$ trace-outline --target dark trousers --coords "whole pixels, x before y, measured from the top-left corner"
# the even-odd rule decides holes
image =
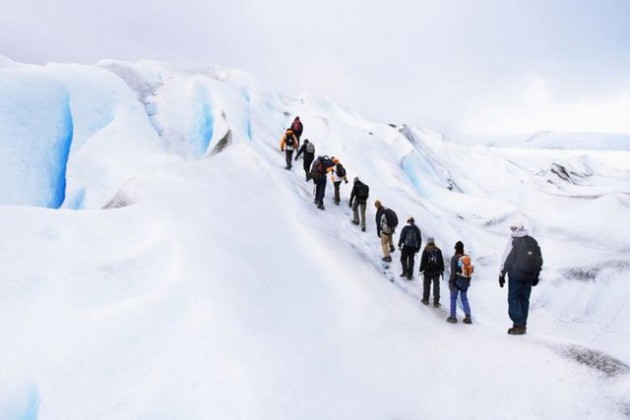
[[[334,200],[335,204],[339,204],[340,202],[340,187],[341,181],[335,181],[334,183],[333,181],[334,189]]]
[[[319,205],[323,205],[324,198],[325,194],[326,184],[326,180],[324,176],[324,180],[317,183],[315,185],[316,190],[315,195],[315,203]]]
[[[291,169],[292,167],[292,162],[293,150],[286,149],[285,151],[286,157],[286,167],[287,169]]]
[[[433,284],[433,303],[439,303],[440,299],[440,284],[439,282],[440,276],[439,272],[438,274],[433,274],[425,275],[423,281],[423,301],[429,301],[430,292],[431,284]]]
[[[401,253],[401,263],[403,272],[409,280],[413,277],[413,273],[415,258],[416,249],[408,247],[403,246]]]
[[[310,172],[311,165],[314,159],[314,155],[309,153],[304,153],[303,163],[303,167],[306,175],[307,175],[307,177]]]
[[[521,327],[526,325],[528,316],[529,307],[529,303],[532,287],[532,281],[528,279],[516,277],[509,277],[508,284],[508,313],[515,326]]]
[[[360,224],[362,230],[366,230],[366,203],[359,203],[356,198],[352,205],[353,216],[353,220],[356,224]],[[359,212],[360,209],[360,214]]]

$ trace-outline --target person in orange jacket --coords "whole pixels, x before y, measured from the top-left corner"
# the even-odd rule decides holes
[[[289,127],[283,135],[280,144],[280,149],[285,152],[286,164],[285,169],[290,170],[292,167],[292,161],[293,151],[299,147],[299,141],[293,132]]]
[[[333,156],[331,159],[335,165],[333,170],[331,170],[331,181],[333,182],[334,190],[334,201],[336,205],[340,205],[340,185],[342,181],[348,182],[345,169],[338,159]]]

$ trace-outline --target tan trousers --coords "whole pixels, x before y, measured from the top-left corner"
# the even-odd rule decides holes
[[[381,238],[380,236],[381,242],[382,250],[384,257],[390,257],[390,247],[393,247],[393,234],[386,234],[382,232],[381,233]]]

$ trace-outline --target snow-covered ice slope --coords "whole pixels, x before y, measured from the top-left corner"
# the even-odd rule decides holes
[[[465,146],[425,129],[372,122],[325,99],[283,97],[260,81],[240,71],[215,67],[183,71],[157,62],[125,63],[105,60],[92,67],[58,64],[37,67],[1,60],[0,69],[0,156],[3,174],[0,183],[0,339],[0,418],[84,419],[89,418],[314,418],[372,419],[395,418],[568,418],[623,419],[630,415],[630,268],[628,151]],[[396,210],[402,222],[412,214],[425,237],[433,235],[448,259],[457,240],[462,240],[475,261],[476,273],[470,293],[474,325],[447,325],[443,312],[419,304],[420,281],[398,282],[398,251],[392,269],[393,283],[382,273],[372,203],[376,198]],[[323,213],[313,205],[312,184],[305,182],[301,159],[287,172],[279,145],[280,135],[297,114],[305,124],[303,136],[316,144],[317,153],[340,157],[351,181],[356,175],[371,186],[367,233],[350,224],[349,184],[341,184],[342,205],[332,204],[330,183]],[[508,237],[508,223],[515,217],[523,219],[543,248],[545,266],[540,284],[533,291],[527,336],[508,337],[506,290],[498,287],[499,260]],[[442,303],[448,303],[447,285],[442,281]]]

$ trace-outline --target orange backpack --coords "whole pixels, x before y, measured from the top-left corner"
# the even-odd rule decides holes
[[[472,275],[474,271],[474,267],[472,263],[472,260],[470,256],[466,254],[465,254],[460,257],[458,264],[461,269],[461,275],[464,277],[470,278]]]

